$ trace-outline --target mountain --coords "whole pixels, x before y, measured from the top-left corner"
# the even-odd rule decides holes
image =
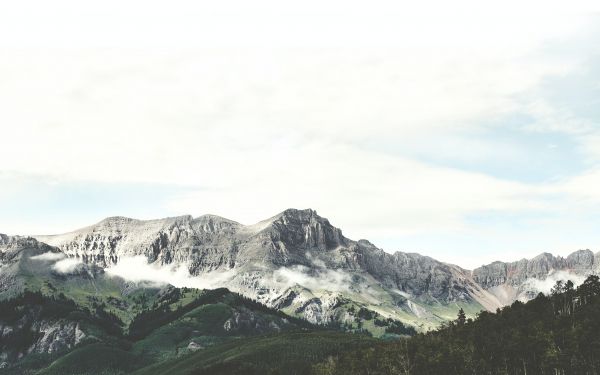
[[[100,266],[73,261],[58,249],[29,237],[0,235],[0,374],[66,374],[129,373],[138,368],[240,338],[299,330],[320,330],[308,322],[289,316],[225,289],[207,290],[190,289],[142,282],[131,282],[106,274]]]
[[[161,266],[184,266],[191,275],[212,287],[226,287],[272,307],[319,324],[334,321],[367,329],[382,335],[386,328],[360,318],[361,309],[385,319],[399,320],[421,329],[430,329],[453,317],[460,307],[472,314],[483,309],[494,310],[502,305],[498,298],[476,283],[469,272],[457,266],[443,263],[419,254],[397,252],[390,255],[366,240],[355,241],[347,238],[325,218],[310,209],[303,210],[289,209],[277,215],[253,225],[248,226],[213,215],[207,215],[196,218],[185,216],[145,221],[119,217],[108,218],[94,225],[66,234],[50,236],[35,236],[38,240],[58,248],[70,257],[88,265],[109,268],[134,257],[142,256],[151,264]]]
[[[543,253],[531,259],[524,259],[514,262],[495,262],[478,268],[472,271],[472,278],[487,291],[494,295],[505,305],[509,304],[516,300],[526,301],[531,299],[541,292],[547,293],[556,281],[570,279],[578,284],[582,282],[587,275],[600,273],[600,253],[595,254],[589,250],[579,250],[572,253],[565,258],[547,253]]]
[[[471,271],[414,253],[387,253],[366,240],[354,241],[344,236],[341,230],[311,209],[301,210],[289,209],[254,225],[246,225],[214,215],[206,215],[195,218],[189,215],[155,220],[138,220],[122,217],[110,217],[94,225],[61,235],[34,236],[41,242],[55,247],[73,261],[85,266],[114,272],[126,279],[168,282],[180,286],[207,288],[225,287],[272,307],[318,324],[337,322],[353,329],[366,329],[377,335],[384,335],[389,326],[361,316],[374,316],[381,321],[389,319],[401,321],[420,330],[428,330],[454,317],[461,307],[471,316],[482,310],[493,311],[518,299],[524,301],[532,298],[540,292],[547,292],[556,279],[571,278],[579,282],[589,273],[599,272],[599,256],[588,250],[578,251],[564,258],[545,253],[530,260],[524,259],[513,263],[494,262]],[[142,276],[128,274],[139,269]]]
[[[454,320],[460,308],[472,317],[484,310],[494,311],[517,300],[527,301],[548,290],[559,280],[572,279],[576,285],[600,270],[600,255],[587,250],[578,250],[565,258],[544,253],[532,259],[513,262],[494,262],[471,271],[414,253],[387,253],[366,240],[353,241],[313,210],[289,210],[250,226],[209,214],[196,218],[187,216],[145,221],[113,216],[91,226],[61,235],[27,237],[0,235],[0,373],[15,374],[161,373],[165,371],[176,373],[261,373],[312,367],[306,360],[321,361],[351,349],[373,344],[365,335],[394,339],[438,328],[442,323]],[[268,358],[275,351],[283,358],[279,363]],[[301,353],[288,354],[301,346]],[[362,334],[349,335],[339,331]]]

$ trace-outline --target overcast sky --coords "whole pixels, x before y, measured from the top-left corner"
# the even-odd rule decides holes
[[[249,225],[288,208],[314,208],[353,239],[366,238],[386,250],[417,252],[469,268],[495,260],[515,260],[545,251],[564,255],[581,248],[600,249],[600,16],[585,2],[555,9],[548,1],[500,2],[497,9],[481,2],[422,2],[419,8],[396,2],[306,1],[292,2],[238,1],[213,2],[102,1],[92,5],[80,1],[0,2],[0,232],[11,234],[43,234],[69,231],[117,214],[143,219],[188,214],[214,213]]]

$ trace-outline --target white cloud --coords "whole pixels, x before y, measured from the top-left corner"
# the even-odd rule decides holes
[[[212,289],[220,287],[226,287],[235,291],[244,286],[243,282],[244,274],[236,270],[207,272],[197,275],[191,275],[185,264],[162,265],[149,263],[144,256],[124,257],[120,259],[118,264],[105,269],[107,275],[121,278],[134,282],[150,282],[159,285],[169,284],[178,287],[189,287],[203,289]],[[311,290],[348,291],[352,282],[350,274],[340,270],[321,269],[316,271],[310,270],[302,266],[282,267],[267,276],[262,275],[261,285],[281,290],[298,285],[305,287]],[[237,276],[240,280],[232,281]]]
[[[53,261],[57,261],[57,260],[65,258],[65,254],[64,253],[56,252],[47,252],[39,255],[33,256],[30,258],[34,260]]]
[[[81,260],[74,258],[67,258],[64,253],[56,252],[49,252],[44,253],[31,257],[32,260],[44,261],[48,261],[54,263],[51,268],[55,271],[62,274],[69,274],[78,271],[83,268],[85,268],[85,266]]]
[[[351,275],[345,271],[339,270],[322,269],[315,271],[310,270],[306,267],[302,266],[295,266],[291,267],[282,267],[274,271],[271,282],[275,285],[282,289],[292,287],[297,285],[302,286],[312,291],[326,290],[332,292],[348,292],[352,282]]]
[[[557,271],[551,273],[544,279],[538,279],[532,278],[528,279],[524,282],[523,287],[526,290],[530,290],[539,293],[549,294],[551,290],[555,285],[557,281],[561,281],[565,282],[569,280],[573,282],[575,288],[584,282],[586,278],[586,276],[574,274],[574,273],[566,271]]]
[[[135,257],[123,257],[119,259],[119,263],[106,269],[106,273],[110,276],[120,277],[126,280],[134,282],[151,282],[160,285],[170,284],[176,287],[188,287],[202,289],[214,289],[220,287],[227,287],[228,282],[235,274],[234,272],[222,271],[209,272],[198,276],[191,276],[185,264],[164,266],[148,263],[147,259],[143,256],[137,256]]]
[[[65,274],[69,274],[79,270],[83,267],[85,267],[83,263],[79,260],[75,258],[68,258],[57,261],[52,267],[52,269],[60,273]]]

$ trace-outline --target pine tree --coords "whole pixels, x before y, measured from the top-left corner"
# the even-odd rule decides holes
[[[461,308],[460,308],[458,313],[457,320],[456,319],[457,324],[461,326],[465,324],[466,320],[466,316],[464,310]]]

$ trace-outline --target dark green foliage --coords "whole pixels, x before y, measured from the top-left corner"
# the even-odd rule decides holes
[[[307,321],[307,320],[290,316],[278,310],[275,310],[261,303],[239,294],[235,293],[230,293],[229,292],[227,302],[231,307],[242,306],[251,310],[254,311],[272,315],[285,319],[299,328],[312,329],[312,330],[325,329],[337,329],[340,325],[336,322],[331,322],[322,326],[315,325]]]
[[[402,322],[387,318],[386,323],[387,326],[384,332],[399,335],[403,335],[412,336],[416,334],[416,330],[413,327],[404,325]]]
[[[39,292],[26,291],[22,294],[12,299],[0,301],[0,326],[9,327],[0,338],[0,351],[6,355],[5,359],[12,365],[8,368],[0,369],[0,373],[13,374],[23,374],[34,373],[34,370],[46,367],[50,362],[65,354],[65,349],[48,354],[28,353],[28,349],[43,335],[36,327],[37,322],[44,322],[60,325],[75,322],[93,331],[96,339],[103,338],[108,340],[113,344],[120,342],[122,322],[112,314],[98,306],[93,313],[77,304],[63,294],[47,296]],[[24,355],[23,359],[16,360]]]
[[[373,319],[374,315],[374,314],[371,310],[364,308],[361,307],[356,315],[360,318],[365,320],[369,320]]]
[[[87,373],[102,374],[129,374],[143,363],[141,358],[118,346],[110,346],[103,343],[96,343],[81,347],[76,349],[52,363],[49,367],[38,373],[40,375],[89,374]]]
[[[120,335],[125,326],[108,310],[105,300],[92,301],[90,309],[81,307],[62,295],[50,297],[37,293],[27,293],[12,300],[0,302],[0,320],[14,323],[26,313],[51,319],[63,319],[91,324],[115,335],[101,337],[98,341],[84,343],[65,355],[29,357],[6,371],[11,374],[24,373],[22,364],[31,360],[31,368],[40,369],[45,361],[53,363],[39,374],[212,374],[329,374],[380,374],[515,374],[600,374],[600,278],[591,276],[576,290],[571,282],[557,283],[550,296],[539,295],[527,303],[516,302],[494,313],[481,312],[475,320],[467,319],[463,311],[459,309],[456,320],[448,323],[437,331],[416,335],[414,329],[365,308],[354,309],[360,323],[332,324],[317,327],[299,319],[292,318],[249,299],[223,289],[191,293],[183,289],[166,290],[141,313],[131,322],[129,336]],[[292,325],[281,333],[257,336],[251,329],[238,331],[234,334],[223,330],[223,322],[230,317],[232,311],[248,311],[274,319],[285,318]],[[364,331],[363,322],[384,328],[390,337],[415,335],[393,341],[376,340],[367,336],[330,331],[325,329],[350,329],[359,333]],[[37,339],[26,325],[18,337],[5,336],[0,344],[23,349]],[[190,339],[202,344],[202,349],[191,353],[187,348]]]
[[[161,305],[155,305],[153,310],[146,310],[137,315],[130,324],[129,329],[129,337],[133,340],[139,340],[146,336],[154,330],[179,318],[188,312],[202,305],[215,303],[221,299],[225,295],[230,293],[226,288],[219,288],[221,289],[208,290],[195,299],[190,303],[184,306],[180,305],[174,310],[171,310],[170,305],[179,301],[180,295],[179,289],[174,289],[175,292],[167,294],[166,298],[161,298]]]
[[[312,365],[330,356],[339,354],[343,351],[372,346],[378,340],[362,335],[347,334],[336,332],[319,331],[317,332],[294,332],[262,336],[232,341],[196,352],[187,356],[171,360],[139,370],[134,375],[150,375],[159,374],[182,375],[186,374],[205,375],[233,375],[274,374],[289,375],[310,373]]]
[[[494,314],[482,311],[474,321],[464,319],[464,314],[459,313],[457,320],[436,331],[394,342],[380,343],[372,347],[331,357],[314,367],[315,374],[473,374],[600,374],[600,282],[597,276],[590,276],[576,291],[571,282],[557,283],[550,296],[539,295],[527,303],[516,302]]]
[[[466,322],[466,316],[464,310],[461,308],[460,307],[458,314],[456,322],[457,325],[461,326],[465,324]]]
[[[56,296],[46,296],[39,292],[27,291],[13,299],[0,301],[0,323],[17,327],[9,334],[4,335],[0,343],[0,350],[10,352],[19,353],[26,349],[37,340],[39,334],[32,330],[33,321],[46,320],[57,320],[66,319],[70,321],[84,321],[99,327],[110,335],[120,336],[122,322],[114,315],[105,311],[101,307],[97,308],[94,314],[90,313],[87,309],[79,307],[71,300],[65,297],[62,293]]]

